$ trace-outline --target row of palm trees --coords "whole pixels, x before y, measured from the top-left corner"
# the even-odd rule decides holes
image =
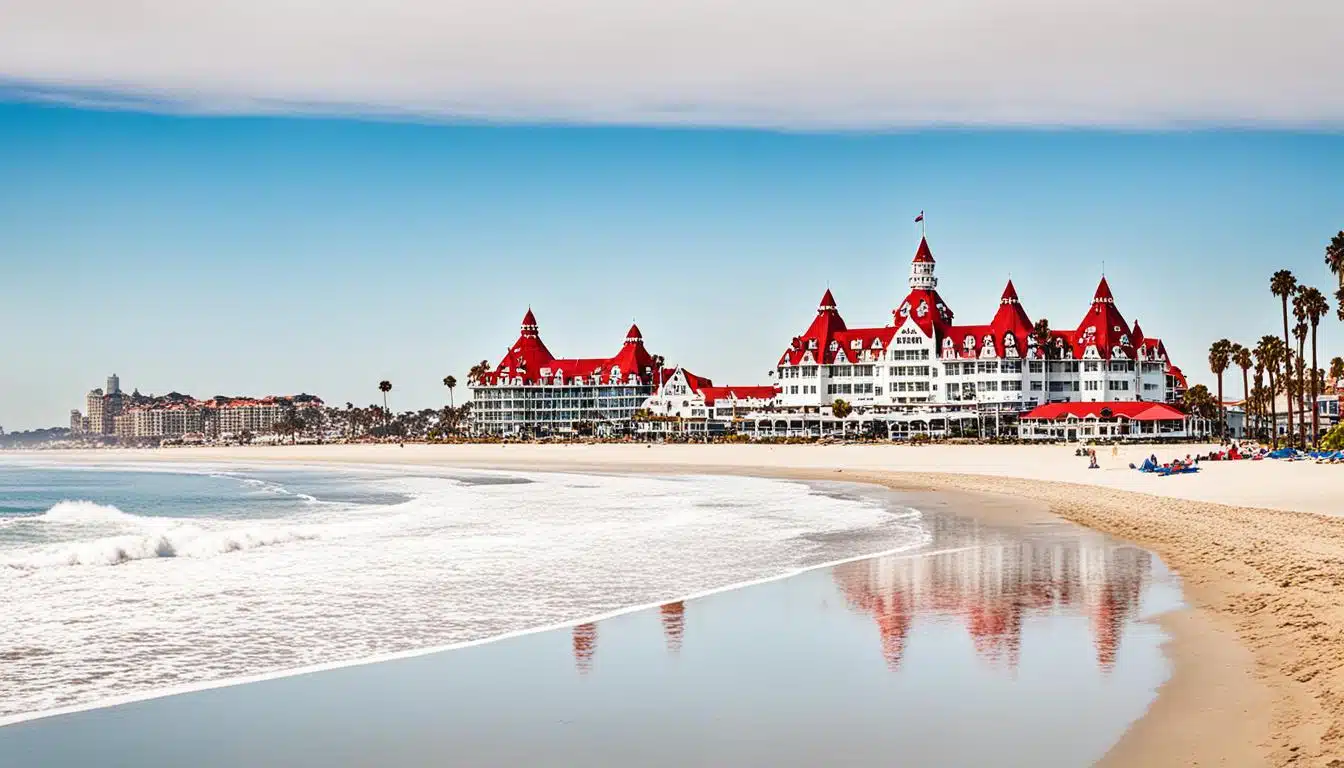
[[[1276,394],[1286,394],[1287,410],[1286,442],[1306,446],[1320,444],[1319,412],[1316,403],[1318,396],[1344,376],[1344,358],[1333,357],[1328,373],[1320,369],[1318,361],[1318,331],[1320,323],[1330,313],[1331,305],[1322,290],[1301,283],[1290,270],[1278,270],[1270,277],[1270,293],[1281,300],[1282,336],[1264,335],[1252,348],[1220,338],[1211,345],[1208,358],[1210,369],[1217,379],[1218,399],[1222,413],[1221,435],[1226,436],[1226,413],[1223,394],[1223,376],[1233,364],[1242,370],[1246,418],[1254,420],[1256,434],[1263,434],[1268,415],[1268,430],[1274,445],[1278,447]],[[1325,264],[1336,277],[1338,285],[1335,294],[1337,318],[1344,323],[1344,231],[1340,231],[1325,248]],[[1309,340],[1311,354],[1309,368],[1305,349]],[[1310,440],[1305,414],[1310,407]],[[1252,367],[1255,371],[1254,388],[1250,385]],[[1290,306],[1294,324],[1289,324]]]

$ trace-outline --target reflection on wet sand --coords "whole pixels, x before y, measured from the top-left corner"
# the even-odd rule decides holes
[[[675,656],[680,650],[685,629],[685,608],[683,600],[661,605],[660,610],[660,616],[668,651]]]
[[[581,674],[586,674],[591,670],[592,659],[596,649],[597,635],[597,627],[595,623],[586,623],[575,626],[572,631],[572,646],[576,667]]]
[[[660,606],[659,613],[668,652],[672,655],[677,655],[681,648],[685,627],[685,601],[675,601]],[[597,624],[589,622],[575,626],[572,630],[572,646],[576,669],[584,675],[591,671],[593,659],[597,645],[598,629]]]
[[[883,657],[892,671],[899,667],[911,624],[916,618],[959,619],[964,622],[979,657],[1015,670],[1019,661],[1023,618],[1035,614],[1083,614],[1089,618],[1099,666],[1107,673],[1114,664],[1124,622],[1137,617],[1140,596],[1151,569],[1151,556],[1145,551],[1087,535],[980,545],[961,550],[925,556],[877,558],[838,566],[832,573],[852,609],[873,616],[878,626]]]

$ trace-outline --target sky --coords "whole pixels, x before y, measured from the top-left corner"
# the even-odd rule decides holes
[[[1268,18],[1253,2],[1209,3],[1177,0],[1157,25],[1135,4],[1100,3],[1085,19],[1057,1],[909,5],[856,1],[843,15],[818,2],[649,4],[578,0],[554,3],[391,5],[374,15],[351,3],[280,3],[111,2],[71,15],[67,3],[0,0],[9,20],[0,33],[0,425],[10,430],[59,425],[110,372],[144,393],[234,394],[315,393],[334,404],[376,402],[378,380],[391,379],[394,409],[442,406],[445,374],[464,380],[472,363],[502,356],[529,306],[557,356],[613,355],[634,319],[652,352],[721,383],[762,383],[791,337],[804,330],[828,286],[850,326],[886,324],[903,296],[924,210],[943,295],[962,323],[987,322],[1010,275],[1029,314],[1071,329],[1083,315],[1104,267],[1122,313],[1158,337],[1194,381],[1209,383],[1207,345],[1222,336],[1249,343],[1282,329],[1268,275],[1283,267],[1322,289],[1334,289],[1322,253],[1344,218],[1344,61],[1322,55],[1344,45],[1344,9],[1333,3],[1289,2]],[[1321,328],[1322,358],[1344,353],[1344,326],[1331,318]]]

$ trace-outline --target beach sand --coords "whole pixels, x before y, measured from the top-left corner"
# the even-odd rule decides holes
[[[1020,518],[1052,514],[1151,549],[1182,577],[1189,608],[1163,617],[1175,671],[1147,716],[1138,722],[1106,758],[1111,765],[1263,765],[1344,766],[1344,587],[1344,516],[1339,489],[1344,468],[1272,461],[1206,464],[1199,475],[1158,478],[1125,469],[1152,451],[1164,460],[1209,448],[1179,447],[1098,450],[1102,470],[1091,470],[1067,448],[1056,446],[833,446],[457,445],[453,446],[387,445],[67,452],[49,456],[55,462],[105,461],[398,464],[610,472],[698,472],[871,482],[894,488],[977,494],[983,514]]]

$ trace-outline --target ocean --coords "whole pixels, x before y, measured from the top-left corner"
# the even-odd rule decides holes
[[[0,725],[45,711],[78,709],[237,681],[448,647],[568,623],[777,577],[863,555],[916,551],[930,545],[933,533],[921,514],[882,490],[839,484],[816,484],[735,477],[586,475],[422,469],[176,465],[55,467],[9,457],[0,461],[0,588],[6,596],[0,651]]]

